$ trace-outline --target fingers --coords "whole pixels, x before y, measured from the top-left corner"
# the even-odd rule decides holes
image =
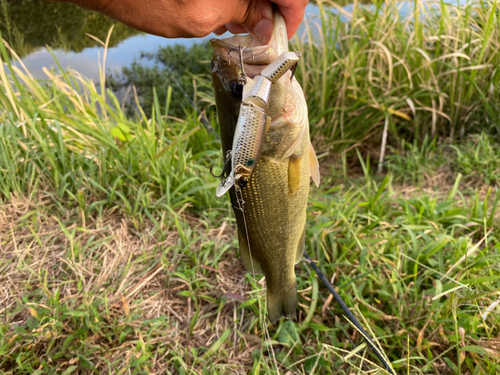
[[[278,6],[285,20],[287,28],[288,39],[291,39],[298,29],[303,19],[305,14],[305,10],[308,0],[273,0]]]
[[[269,41],[273,33],[273,14],[272,5],[269,0],[253,0],[235,1],[231,1],[233,5],[237,5],[230,23],[225,25],[230,32],[237,33],[249,33],[263,44],[267,44]]]
[[[235,23],[230,23],[226,25],[227,31],[228,31],[234,34],[245,33],[247,33],[247,31],[242,25]]]
[[[215,32],[214,33],[218,36],[219,36],[223,35],[227,30],[228,32],[228,28],[226,26],[222,26],[213,31]]]
[[[274,27],[273,18],[273,13],[271,1],[265,0],[260,1],[254,1],[249,9],[254,12],[253,17],[249,17],[243,25],[247,31],[264,45],[268,43],[272,36]]]
[[[245,32],[242,29],[249,33],[263,44],[267,44],[272,36],[273,30],[273,14],[271,1],[267,0],[246,0],[245,4],[247,8],[243,18],[241,14],[236,14],[231,24],[226,26],[229,31],[235,33]],[[274,0],[273,2],[278,6],[285,20],[287,27],[288,39],[292,39],[304,17],[306,6],[309,0]],[[235,26],[240,24],[240,27]]]

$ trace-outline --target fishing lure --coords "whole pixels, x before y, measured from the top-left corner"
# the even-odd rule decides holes
[[[261,74],[251,78],[246,76],[243,70],[243,64],[241,80],[243,85],[242,102],[233,140],[232,149],[227,156],[227,163],[231,162],[231,170],[227,178],[223,179],[216,190],[217,197],[223,196],[232,186],[243,188],[247,185],[254,168],[257,163],[265,136],[270,126],[271,120],[267,113],[270,100],[272,85],[285,74],[288,70],[292,70],[292,78],[300,56],[299,52],[284,52],[274,61],[262,70]],[[242,49],[239,50],[241,60]]]

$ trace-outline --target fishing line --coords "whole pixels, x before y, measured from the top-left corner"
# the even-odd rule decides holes
[[[396,375],[384,357],[383,352],[379,349],[339,295],[335,291],[332,286],[323,274],[312,261],[305,251],[304,256],[316,273],[326,286],[346,314],[351,323],[360,331],[369,345],[386,368],[391,375]],[[240,211],[243,218],[246,239],[252,272],[255,281],[255,270],[248,230],[244,209],[244,203],[242,191],[235,185],[235,192],[236,204],[239,206],[234,208]],[[271,339],[267,326],[265,326],[264,319],[261,319],[266,337],[269,342],[269,348],[272,354],[273,363],[279,375],[279,369]],[[228,60],[230,61],[229,55],[234,50],[238,52],[239,56],[239,60],[241,67],[241,76],[239,79],[244,86],[246,78],[243,68],[243,64],[242,53],[243,49],[240,45],[239,48],[228,51]],[[201,119],[204,120],[203,116],[194,103],[174,77],[174,81],[181,90],[186,98],[188,99],[201,116]],[[347,334],[341,324],[336,320],[353,346],[356,346]],[[259,317],[261,317],[261,312],[262,308],[260,299],[258,297]],[[220,140],[219,136],[208,123],[208,127],[204,124],[208,130],[212,131],[216,134],[218,139]],[[220,176],[224,175],[225,167]],[[293,79],[293,70],[291,79]]]
[[[234,187],[235,196],[238,207],[233,207],[240,211],[243,218],[246,239],[250,260],[252,275],[256,282],[254,263],[249,236],[247,223],[244,210],[244,205],[245,203],[241,189],[236,184]],[[279,375],[280,373],[269,331],[265,323],[265,319],[261,318],[262,328],[269,343],[269,347],[272,354],[273,364],[278,374]],[[238,52],[241,71],[241,76],[238,78],[242,85],[246,85],[246,76],[244,72],[244,69],[242,53],[245,48],[240,45],[237,49],[230,50],[228,53],[228,59],[230,62],[229,56],[231,51],[235,50]],[[231,159],[227,156],[231,156],[229,149],[226,155],[226,162],[221,176],[227,168],[228,171],[230,166],[229,162]],[[261,317],[262,306],[261,305],[261,298],[257,298],[259,309],[259,317]]]
[[[382,354],[382,350],[375,344],[368,333],[364,329],[357,319],[346,304],[341,297],[335,290],[323,273],[319,269],[306,252],[302,253],[308,262],[305,263],[310,265],[335,299],[342,309],[346,314],[348,318],[362,334],[369,345],[375,353],[379,359],[384,365],[389,373],[396,375],[396,374],[389,365],[386,360]]]

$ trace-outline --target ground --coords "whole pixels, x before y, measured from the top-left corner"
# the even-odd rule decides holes
[[[298,264],[299,306],[298,321],[269,326],[265,319],[265,281],[247,274],[237,254],[234,217],[223,210],[210,220],[186,206],[176,212],[176,225],[169,228],[146,218],[131,217],[115,209],[93,218],[75,207],[62,216],[54,210],[54,196],[40,195],[9,199],[0,208],[0,243],[3,249],[0,264],[2,332],[0,368],[7,373],[207,373],[322,373],[351,374],[358,365],[365,371],[376,368],[379,361],[362,346],[358,354],[371,360],[362,365],[356,354],[345,355],[354,349],[340,328],[340,324],[357,346],[364,342],[358,333],[345,322],[343,314],[307,266]],[[365,326],[369,326],[400,373],[458,373],[458,360],[463,374],[493,373],[500,367],[499,315],[494,303],[498,298],[499,263],[498,222],[480,201],[495,201],[487,187],[474,189],[479,194],[461,193],[450,174],[446,177],[436,174],[417,186],[393,183],[392,179],[366,175],[351,176],[348,183],[339,175],[324,178],[321,190],[312,192],[308,220],[308,249]],[[442,180],[437,190],[436,177]],[[480,318],[491,307],[485,319]]]

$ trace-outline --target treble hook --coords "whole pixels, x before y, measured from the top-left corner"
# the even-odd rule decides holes
[[[230,58],[231,52],[235,51],[238,52],[240,66],[241,72],[240,76],[238,80],[240,84],[245,85],[247,81],[247,77],[244,71],[243,56],[243,51],[248,47],[243,47],[239,44],[238,48],[232,48],[228,50],[228,55],[227,53],[228,61],[230,61]],[[252,54],[252,59],[253,57],[253,52]]]
[[[224,175],[225,169],[224,167],[220,175],[216,175],[213,173],[213,169],[214,165],[213,164],[210,168],[210,174],[215,178],[224,178]]]
[[[226,160],[223,167],[222,171],[220,175],[215,175],[213,172],[213,164],[210,168],[210,173],[213,177],[218,178],[224,179],[225,178],[229,175],[230,171],[231,163],[231,150],[228,150],[226,154]]]

